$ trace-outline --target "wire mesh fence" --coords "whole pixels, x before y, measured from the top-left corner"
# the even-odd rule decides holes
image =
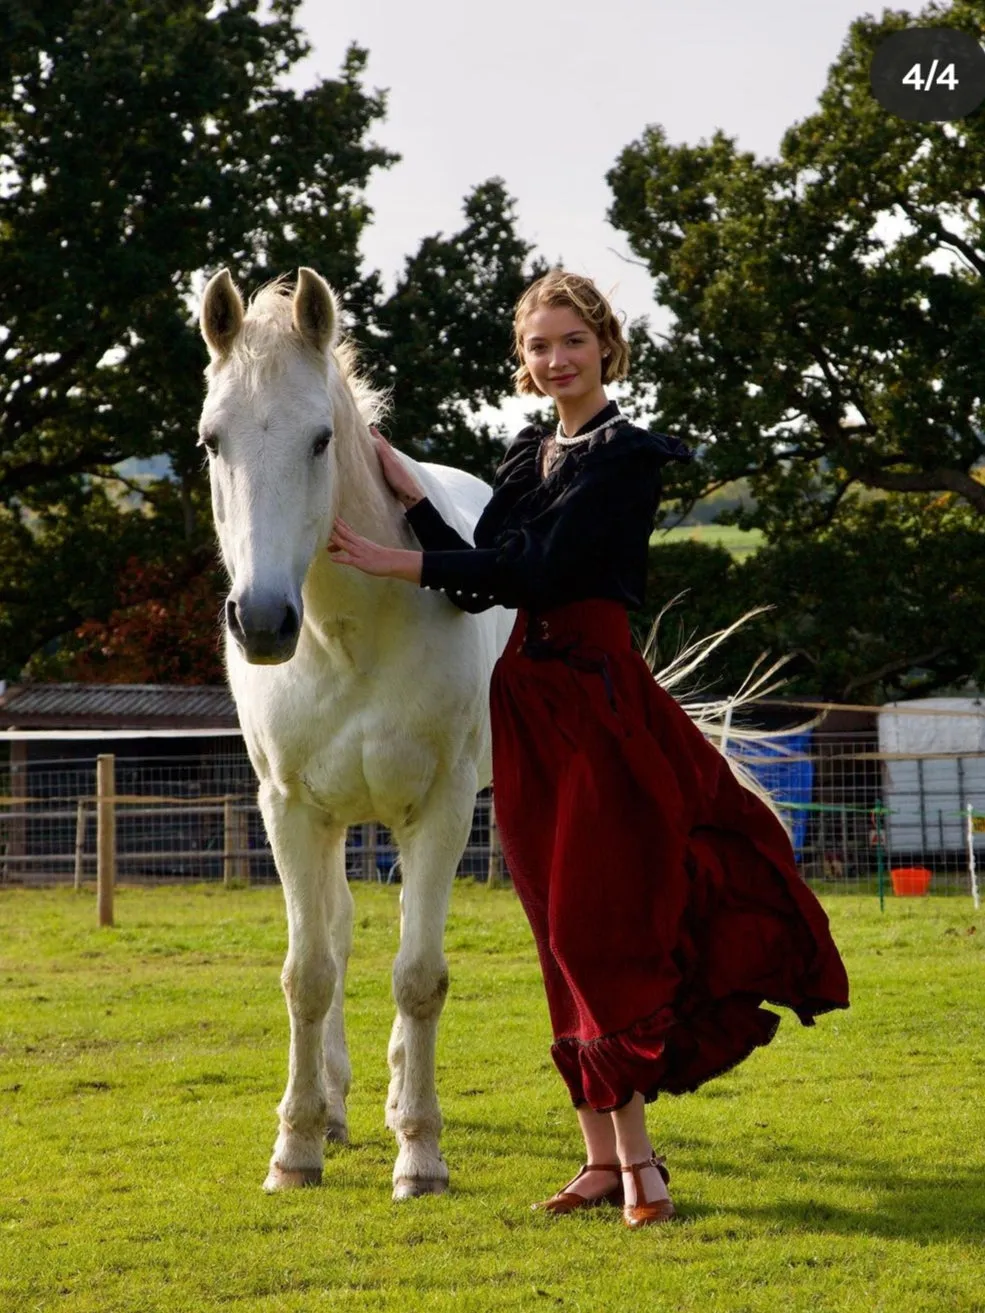
[[[121,882],[184,881],[277,882],[277,871],[256,800],[256,780],[240,739],[226,739],[219,748],[188,755],[113,757],[115,878]],[[0,760],[0,883],[34,884],[81,883],[95,879],[97,855],[97,754],[70,761],[7,754],[7,761]],[[371,822],[350,827],[345,848],[348,878],[388,881],[399,880],[398,851],[389,830],[380,823]],[[469,844],[459,864],[458,875],[484,880],[497,861],[489,789],[478,796]]]
[[[985,847],[985,753],[976,751],[902,753],[887,751],[876,726],[864,734],[814,734],[787,741],[786,749],[742,752],[742,759],[770,789],[790,833],[801,875],[817,890],[909,894],[920,892],[977,895],[977,873]]]
[[[899,753],[882,751],[876,730],[863,734],[803,735],[787,740],[784,749],[734,748],[772,793],[791,835],[800,872],[813,887],[830,891],[879,892],[914,881],[899,872],[925,872],[921,878],[932,893],[971,894],[974,869],[985,847],[985,752]],[[167,754],[149,755],[131,748],[114,755],[112,809],[115,825],[115,878],[121,882],[187,881],[274,882],[278,877],[256,800],[255,779],[241,739],[230,737],[195,742],[169,741]],[[78,756],[52,755],[50,743],[0,743],[0,883],[38,885],[96,879],[97,754],[106,744],[72,744]],[[345,846],[349,879],[399,881],[398,852],[390,832],[380,823],[351,826]],[[458,867],[459,876],[480,880],[505,868],[496,837],[491,790],[478,796],[470,839]]]

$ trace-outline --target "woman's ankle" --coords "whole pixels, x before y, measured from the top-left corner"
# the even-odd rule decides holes
[[[618,1160],[622,1166],[649,1162],[655,1152],[648,1137],[644,1135],[627,1138],[620,1137],[617,1142]]]
[[[641,1094],[636,1093],[631,1100],[613,1113],[612,1118],[616,1141],[616,1146],[620,1163],[624,1165],[646,1162],[652,1157],[653,1151],[646,1126],[644,1101]]]
[[[585,1146],[585,1162],[591,1164],[595,1163],[610,1164],[618,1162],[616,1139],[613,1124],[610,1114],[598,1114],[587,1105],[582,1105],[577,1109],[579,1122]]]

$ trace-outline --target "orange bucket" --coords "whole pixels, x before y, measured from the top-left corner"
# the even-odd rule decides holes
[[[925,868],[896,868],[891,871],[891,876],[894,895],[899,896],[921,896],[927,894],[931,878],[931,872]]]

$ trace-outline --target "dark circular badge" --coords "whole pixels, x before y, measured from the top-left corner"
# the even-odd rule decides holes
[[[919,122],[958,120],[971,113],[985,98],[985,51],[972,35],[952,28],[914,27],[895,32],[878,45],[874,53],[870,71],[870,83],[873,94],[883,108],[905,120]]]

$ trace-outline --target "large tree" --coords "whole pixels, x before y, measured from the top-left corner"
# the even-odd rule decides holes
[[[0,485],[0,676],[11,676],[39,645],[115,604],[117,572],[135,551],[161,563],[181,554],[204,569],[213,550],[194,421],[201,403],[203,353],[189,309],[200,273],[226,263],[246,286],[304,262],[316,265],[340,291],[348,319],[358,321],[379,295],[377,279],[360,277],[359,236],[370,215],[362,193],[371,171],[396,158],[365,139],[386,103],[359,86],[367,54],[351,47],[340,76],[299,93],[283,88],[282,77],[309,49],[294,19],[300,0],[271,0],[261,18],[257,0],[141,0],[123,5],[110,0],[23,0],[0,10]],[[129,496],[117,464],[130,457],[161,457],[168,477]]]
[[[910,123],[881,109],[870,91],[869,70],[874,50],[888,34],[912,25],[948,25],[980,36],[983,13],[981,0],[960,0],[914,15],[887,11],[879,22],[866,16],[853,23],[814,114],[784,134],[779,159],[758,160],[719,130],[708,144],[672,146],[658,124],[625,149],[608,177],[615,198],[609,216],[655,279],[656,296],[675,316],[667,339],[638,337],[637,399],[661,427],[696,442],[702,458],[677,476],[674,487],[686,502],[738,478],[748,477],[755,499],[740,522],[762,527],[775,542],[831,523],[846,495],[858,487],[907,493],[954,492],[979,514],[985,513],[985,487],[972,473],[985,454],[985,356],[981,347],[985,315],[985,107],[955,123]]]

